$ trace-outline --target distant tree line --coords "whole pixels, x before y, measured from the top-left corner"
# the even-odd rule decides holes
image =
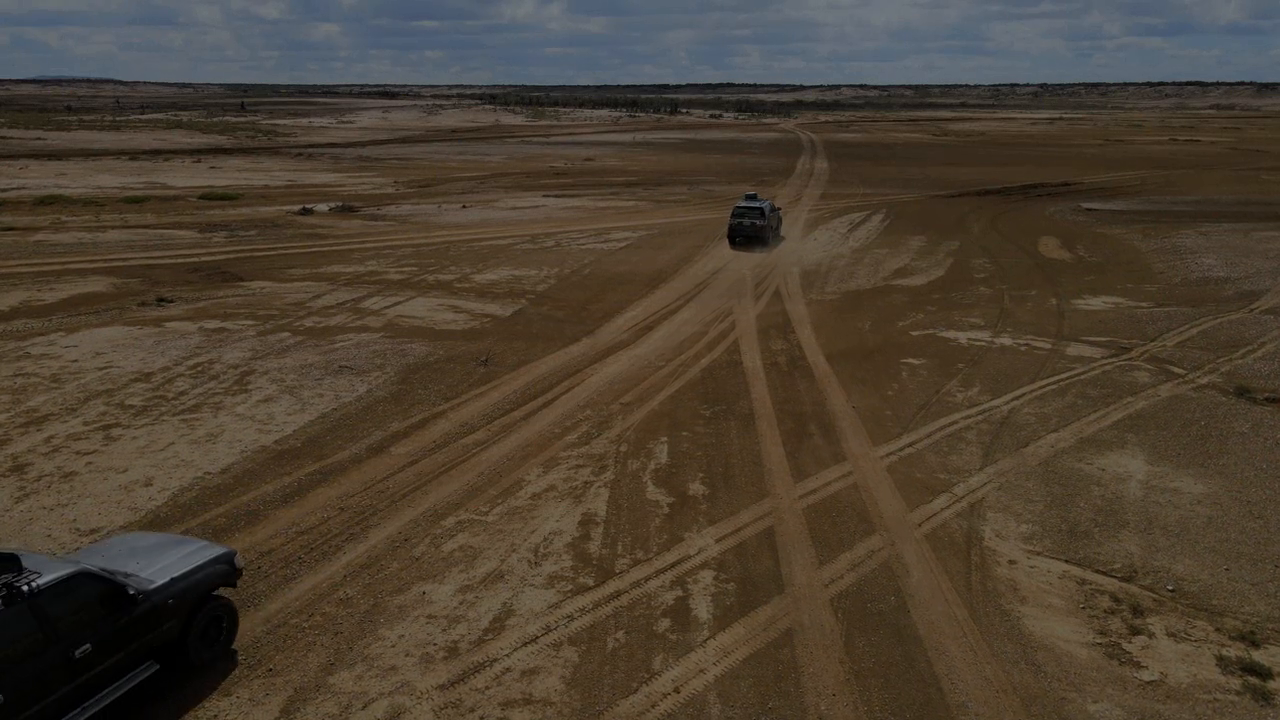
[[[630,95],[565,93],[508,93],[459,94],[458,99],[468,99],[492,106],[527,109],[580,109],[603,110],[639,114],[676,115],[695,109],[717,112],[790,117],[802,106],[811,110],[808,103],[747,98],[695,97],[678,98],[660,95]]]
[[[579,109],[606,110],[636,114],[651,114],[678,115],[682,109],[680,101],[674,98],[662,96],[628,95],[584,95],[517,93],[486,93],[460,97],[477,100],[481,103],[501,107],[528,109]]]

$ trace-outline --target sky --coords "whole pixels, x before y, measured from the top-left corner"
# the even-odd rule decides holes
[[[1280,0],[121,0],[0,0],[0,76],[77,75],[137,80],[191,82],[598,84],[716,82],[852,84],[1212,80],[1280,81]]]

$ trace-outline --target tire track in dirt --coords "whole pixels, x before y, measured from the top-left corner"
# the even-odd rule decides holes
[[[903,431],[909,433],[937,402],[948,395],[980,360],[990,353],[993,348],[987,345],[975,349],[968,359],[954,376],[915,411]],[[1003,331],[1006,317],[1009,309],[1009,285],[1006,279],[1002,276],[1000,309],[990,331],[993,336],[997,336]],[[983,247],[982,252],[1001,276],[1005,275],[1004,271],[987,248]]]
[[[663,718],[678,709],[681,704],[711,686],[714,681],[794,626],[795,619],[785,598],[778,598],[747,615],[685,655],[664,672],[649,679],[633,693],[615,704],[603,713],[602,717],[622,720]],[[810,709],[807,717],[826,717],[830,715],[816,714]]]
[[[652,213],[632,219],[539,228],[535,226],[521,229],[477,231],[473,230],[425,234],[420,232],[337,239],[317,242],[246,245],[212,249],[208,248],[177,250],[165,253],[154,252],[85,256],[57,259],[24,260],[0,262],[0,275],[32,274],[128,267],[157,266],[303,254],[313,254],[353,250],[357,251],[454,243],[475,240],[494,240],[552,234],[628,229],[640,226],[661,226],[719,217],[723,213],[710,210],[691,213]]]
[[[802,145],[802,154],[795,171],[784,187],[781,195],[788,203],[794,197],[799,207],[787,224],[799,227],[798,236],[803,234],[809,212],[819,198],[828,178],[829,164],[814,137],[790,125],[786,127],[797,135]],[[700,374],[703,369],[726,352],[737,340],[737,326],[733,325],[729,336],[723,339],[713,350],[651,397],[619,426],[620,431],[632,427],[664,400]],[[764,290],[758,294],[754,311],[757,316],[780,285],[788,255],[776,247],[774,252],[767,256],[761,266],[765,274],[762,280]],[[682,357],[674,365],[682,364],[688,358]],[[782,248],[795,243],[783,243]],[[670,364],[663,371],[672,369]]]
[[[1136,361],[1132,358],[1116,358],[1058,375],[936,422],[916,432],[877,447],[876,453],[890,462],[898,460],[1006,407],[1011,403],[1024,403],[1070,382],[1086,378],[1125,363]],[[769,510],[763,503],[753,507],[708,529],[669,551],[654,557],[625,574],[610,579],[598,587],[600,592],[611,593],[620,592],[634,584],[655,582],[646,574],[636,572],[652,563],[660,567],[668,567],[682,560],[692,547],[705,547],[697,564],[689,565],[688,570],[712,559],[709,548],[716,547],[726,537],[737,532]],[[837,465],[798,484],[797,490],[805,507],[845,487],[852,487],[851,466],[848,462]],[[1259,311],[1269,306],[1268,302],[1260,301],[1246,308],[1219,316],[1201,319],[1152,341],[1150,345],[1135,349],[1125,355],[1154,352],[1162,347],[1171,346],[1221,322],[1244,313]],[[499,638],[482,655],[488,657],[485,664],[503,655],[502,646],[518,647],[532,640],[517,633],[513,638]],[[466,667],[472,661],[462,660],[461,669],[454,672],[452,682],[472,671]],[[560,612],[553,607],[546,618],[558,618]],[[547,619],[553,625],[560,621]]]
[[[435,427],[428,428],[399,443],[392,454],[399,456],[410,454],[410,444],[421,450],[428,449],[443,439],[454,426],[472,424],[504,399],[532,385],[561,368],[603,351],[628,333],[634,332],[664,313],[673,313],[695,301],[728,262],[714,243],[664,286],[632,306],[585,339],[462,397],[411,420],[396,429],[402,431],[428,417],[440,418]],[[185,530],[224,514],[270,491],[269,484],[259,486],[245,496],[186,523],[179,530]],[[812,167],[812,148],[806,144],[785,187],[792,188],[805,184]],[[584,381],[596,366],[592,365],[556,388],[551,394],[552,399]],[[301,476],[350,456],[351,452],[344,452],[309,467]],[[410,463],[402,462],[389,469],[382,467],[382,474],[404,470]],[[514,419],[519,421],[535,409],[527,404]],[[488,435],[498,436],[491,425],[483,431]],[[370,468],[366,467],[359,473],[367,478]]]
[[[634,600],[658,592],[662,586],[706,563],[769,525],[755,524],[770,507],[761,505],[753,507],[690,539],[686,543],[635,568],[638,572],[616,576],[589,593],[620,598],[618,603],[602,602],[577,615],[578,599],[591,600],[591,595],[576,596],[541,616],[538,624],[565,631],[541,635],[522,630],[513,636],[499,638],[467,655],[447,682],[449,686],[491,679],[501,672],[472,676],[480,667],[521,665],[538,654],[538,647],[553,644],[621,609]],[[888,557],[881,535],[864,541],[822,569],[823,579],[834,596]],[[713,672],[707,683],[732,668],[734,662],[718,661],[713,657],[703,663],[697,657],[680,660],[658,680],[654,680],[638,692],[649,698],[662,697],[654,688],[680,687],[669,692],[670,702],[686,700],[693,693],[685,678],[704,677],[698,673]],[[797,485],[805,507],[841,489],[854,486],[849,463],[842,463]],[[1014,469],[1039,461],[1031,454],[1021,451],[1000,462],[1003,468]],[[936,502],[912,512],[911,518],[917,525],[950,506]],[[963,500],[978,489],[973,486],[998,474],[982,470],[982,477],[956,485]],[[635,699],[626,701],[624,716],[636,715],[635,708],[644,704]],[[777,629],[776,633],[756,639],[763,645],[788,628],[789,624]],[[642,571],[653,566],[669,568],[660,574],[646,575]],[[697,555],[686,558],[690,546],[698,547]],[[941,522],[936,520],[921,530],[926,533]],[[902,455],[909,454],[920,446],[907,446]],[[750,532],[733,535],[750,525]],[[732,535],[732,541],[725,543],[722,539]],[[880,554],[866,558],[873,550]],[[1076,432],[1077,427],[1063,432]]]
[[[712,685],[718,679],[794,626],[794,621],[783,598],[777,598],[738,621],[678,660],[663,672],[647,680],[631,695],[616,703],[603,716],[611,718],[643,718],[656,720],[673,714],[681,705]],[[862,542],[822,569],[824,601],[828,602],[888,558],[889,554],[882,537],[876,536]]]
[[[15,336],[31,335],[36,336],[56,331],[69,331],[84,325],[100,326],[106,323],[150,310],[154,310],[154,306],[141,305],[135,300],[124,304],[116,301],[103,307],[72,312],[39,315],[39,305],[15,308],[6,313],[16,315],[27,313],[28,317],[9,320],[0,320],[0,336],[7,340]],[[251,296],[243,291],[232,290],[223,292],[198,292],[187,294],[178,294],[176,300],[186,304]],[[148,295],[144,290],[141,295]],[[20,341],[21,337],[13,339]]]
[[[624,433],[634,427],[659,405],[689,382],[696,378],[704,369],[730,349],[737,340],[738,327],[727,317],[724,321],[717,323],[697,345],[675,361],[664,367],[642,386],[623,398],[615,407],[615,413],[619,412],[641,397],[649,395],[644,401],[608,432],[613,436]],[[779,286],[777,266],[771,264],[764,291],[757,293],[754,310],[756,316],[760,313]],[[727,331],[727,335],[710,351],[704,354],[692,365],[684,366],[718,335]],[[658,385],[662,387],[652,394],[648,393],[649,387]],[[674,373],[674,378],[667,380]]]
[[[824,210],[834,210],[909,202],[925,199],[1008,193],[1037,189],[1042,189],[1047,193],[1053,192],[1056,187],[1058,192],[1079,189],[1078,185],[1112,182],[1118,180],[1137,179],[1182,173],[1202,171],[1198,170],[1185,170],[1132,171],[1008,185],[984,186],[947,190],[873,197],[862,199],[863,191],[859,190],[859,198],[854,200],[834,200],[816,204],[815,207]]]
[[[923,537],[964,508],[976,502],[997,487],[1002,478],[1018,470],[1031,467],[1160,399],[1168,398],[1210,380],[1233,365],[1258,356],[1280,345],[1280,333],[1275,333],[1231,355],[1209,363],[1191,373],[1140,392],[1045,435],[1016,452],[973,475],[910,514],[910,522]],[[693,696],[791,626],[777,617],[779,599],[735,624],[668,668],[663,674],[648,681],[632,695],[615,705],[608,717],[662,717]],[[891,557],[882,534],[864,540],[820,570],[829,596],[839,593]],[[826,472],[827,478],[812,478],[828,488],[852,485],[854,480],[841,472],[843,465]],[[749,652],[724,651],[740,646]]]
[[[388,477],[405,469],[441,443],[450,441],[491,442],[505,426],[517,423],[546,403],[586,380],[595,365],[588,364],[535,399],[521,403],[487,424],[483,422],[490,414],[537,385],[546,383],[557,374],[578,366],[603,353],[618,350],[637,341],[637,336],[697,296],[723,264],[710,250],[701,254],[690,267],[582,340],[448,402],[396,424],[385,433],[312,464],[297,473],[255,485],[252,489],[178,525],[174,530],[183,532],[228,516],[282,486],[365,455],[367,448],[380,444],[386,438],[410,434],[394,444],[388,452],[377,454],[343,475],[364,478],[360,485],[365,489],[378,485]],[[459,428],[478,427],[473,433],[459,433]],[[333,499],[332,495],[312,503],[318,506]]]
[[[608,394],[610,387],[636,371],[644,356],[659,355],[704,324],[717,303],[703,303],[696,298],[636,342],[590,367],[574,386],[558,388],[564,391],[551,398],[540,396],[503,420],[485,427],[468,437],[469,443],[456,443],[404,468],[373,488],[361,481],[362,473],[352,473],[351,483],[358,487],[355,499],[369,502],[358,514],[376,520],[364,539],[343,544],[345,550],[322,570],[314,571],[292,588],[277,596],[278,600],[254,611],[251,622],[266,622],[278,607],[306,594],[316,583],[322,582],[386,540],[433,507],[438,506],[469,487],[528,444],[557,434],[552,430],[596,397]],[[254,535],[238,541],[253,547],[293,522],[317,512],[331,502],[330,493],[321,493],[293,509],[284,517],[259,526]],[[714,282],[703,292],[714,297],[728,290],[727,282]],[[431,430],[446,431],[459,421],[457,417],[446,417]],[[333,529],[334,533],[349,533],[355,511],[344,514],[344,527]],[[488,408],[479,405],[454,411],[464,416],[469,412],[482,412]],[[386,517],[386,501],[391,499],[394,510]]]
[[[389,539],[400,528],[418,518],[456,483],[466,484],[499,462],[504,447],[514,451],[516,445],[529,445],[533,438],[549,436],[543,430],[544,421],[562,419],[573,410],[603,395],[595,379],[602,378],[607,385],[621,373],[611,371],[611,365],[631,373],[664,358],[663,346],[675,347],[679,342],[654,343],[654,337],[662,333],[672,334],[672,341],[695,334],[699,327],[705,334],[704,340],[713,336],[717,315],[732,306],[732,291],[736,284],[735,274],[722,274],[722,263],[699,275],[708,279],[693,297],[672,303],[676,308],[670,318],[660,322],[639,341],[592,364],[584,372],[588,377],[567,390],[562,397],[545,402],[545,408],[491,434],[496,438],[493,444],[469,455],[464,451],[457,454],[467,460],[443,473],[409,469],[398,471],[404,477],[426,477],[429,481],[415,485],[426,490],[424,501],[407,503],[407,496],[391,504],[399,509],[390,519],[383,520],[350,551],[303,578],[290,589],[271,598],[248,618],[248,625],[263,624],[279,611],[303,602],[312,589],[343,573],[344,566],[351,566]],[[769,284],[760,306],[778,284],[775,264],[751,265],[755,260],[738,256],[732,264],[743,270],[764,268]],[[795,187],[797,176],[802,182],[812,160],[803,154],[788,186]],[[379,496],[379,506],[388,506]],[[452,420],[459,410],[447,415]],[[692,318],[679,319],[692,313]]]
[[[250,634],[258,634],[255,644],[285,648],[295,622],[271,623],[284,615],[309,617],[332,612],[332,593],[319,592],[321,587],[341,582],[344,597],[351,597],[351,588],[376,583],[376,578],[399,571],[408,560],[396,551],[410,533],[418,534],[430,518],[476,489],[504,464],[567,432],[585,407],[626,389],[627,382],[641,382],[647,366],[665,362],[685,341],[715,325],[715,316],[732,305],[736,274],[722,272],[726,265],[744,266],[742,257],[731,261],[713,245],[697,261],[678,273],[684,282],[670,281],[659,291],[620,314],[593,335],[600,353],[619,336],[617,329],[650,324],[636,341],[595,359],[579,375],[581,380],[557,397],[534,399],[539,408],[527,412],[505,427],[487,429],[493,440],[480,448],[453,450],[444,424],[456,425],[459,415],[482,416],[513,391],[530,386],[532,377],[552,374],[565,364],[562,357],[536,363],[505,378],[488,391],[432,413],[438,419],[409,443],[427,449],[444,441],[443,450],[427,457],[425,463],[395,471],[356,514],[369,519],[334,531],[322,526],[296,533],[287,526],[306,522],[308,513],[304,507],[291,507],[283,515],[251,530],[263,543],[274,536],[285,540],[254,562],[260,567],[288,569],[300,554],[320,559],[302,577],[267,580],[273,591],[247,613],[245,625]],[[335,488],[349,485],[358,492],[367,476],[352,472],[347,479],[330,484],[321,495],[332,496]],[[314,653],[299,659],[298,677],[322,673]],[[453,457],[453,465],[442,467],[434,457],[445,453]],[[589,340],[570,347],[568,355],[590,346]],[[656,309],[669,308],[667,318],[655,319]],[[805,162],[799,162],[797,172],[804,172]],[[424,434],[438,436],[422,443]],[[344,522],[354,513],[343,510]]]
[[[783,301],[805,354],[824,395],[842,447],[852,467],[853,475],[876,525],[886,534],[893,549],[895,570],[914,621],[956,717],[995,718],[1018,718],[1024,716],[1017,698],[936,557],[911,526],[906,504],[876,453],[863,424],[847,398],[839,380],[822,351],[805,306],[797,272],[791,272],[783,283]]]
[[[941,418],[879,447],[878,452],[890,463],[912,452],[928,446],[997,412],[1022,404],[1067,383],[1088,378],[1123,364],[1141,362],[1148,356],[1163,349],[1169,348],[1229,320],[1263,312],[1280,305],[1280,285],[1276,285],[1261,298],[1245,307],[1197,319],[1160,335],[1153,339],[1119,355],[1099,360],[1026,385],[1004,395]]]
[[[385,439],[409,434],[394,445],[389,452],[377,454],[343,474],[378,478],[361,489],[378,488],[387,478],[413,464],[440,443],[449,442],[483,446],[497,438],[504,427],[512,425],[582,381],[592,371],[589,365],[530,401],[484,425],[483,419],[558,373],[582,364],[589,358],[627,346],[650,327],[698,294],[721,265],[710,247],[692,265],[659,290],[651,294],[583,340],[464,395],[393,426],[387,432],[310,465],[293,474],[262,483],[175,527],[179,533],[235,515],[239,510],[281,488],[368,454],[368,449],[383,443]],[[310,501],[312,510],[338,500],[341,494],[330,491]],[[479,426],[469,435],[458,429]]]
[[[290,328],[333,307],[352,307],[355,311],[355,318],[376,314],[380,309],[359,307],[365,300],[388,291],[379,290],[364,293],[320,310],[314,310],[265,324],[256,328],[254,337],[235,341],[230,346],[224,345],[211,352],[195,356],[177,365],[147,375],[141,387],[133,378],[130,387],[97,387],[92,394],[103,405],[134,405],[149,409],[137,417],[141,423],[158,422],[178,418],[210,397],[224,394],[249,378],[249,371],[241,371],[234,375],[217,375],[216,369],[224,356],[239,348],[250,349],[242,361],[251,367],[291,353],[306,341],[304,337],[290,336],[281,343],[262,349],[254,349],[258,337]],[[430,274],[425,274],[402,282],[397,286],[412,286]],[[139,311],[137,306],[122,308],[117,316]],[[209,378],[197,384],[189,384],[190,379],[203,375]],[[236,295],[211,295],[213,299],[232,297]],[[27,418],[27,423],[40,422],[42,418]],[[324,296],[323,292],[308,299]]]
[[[602,433],[595,442],[614,441],[633,428],[660,404],[686,384],[698,376],[703,369],[722,355],[736,340],[736,330],[726,309],[723,318],[718,317],[711,326],[695,344],[674,360],[663,365],[639,385],[614,402],[610,411],[603,414],[603,418],[616,418],[623,415],[635,403],[645,398],[640,404]],[[507,480],[492,486],[470,503],[468,507],[477,507],[506,490],[522,476],[564,449],[572,439],[572,435],[563,438],[540,455],[508,475]],[[758,314],[769,300],[777,286],[776,280],[771,280],[765,290],[757,295],[754,310]],[[727,335],[709,352],[704,352],[706,346],[727,331]]]
[[[169,410],[166,414],[175,415],[214,391],[228,387],[243,379],[243,377],[212,379],[196,387],[182,391],[183,401],[170,409],[161,405],[157,409]],[[153,394],[157,386],[170,383],[186,375],[190,367],[216,363],[221,356],[227,353],[227,347],[220,347],[214,352],[194,359],[177,368],[146,382],[148,393]],[[268,335],[292,328],[310,318],[318,316],[324,310],[311,310],[300,315],[280,319],[255,328],[255,334],[259,336]],[[289,337],[282,347],[249,353],[245,361],[250,367],[274,357],[284,355],[304,341],[302,337]],[[359,308],[361,303],[379,294],[378,292],[367,292],[338,303],[331,307],[348,307]],[[380,309],[364,308],[363,314],[357,310],[358,316],[368,316],[377,313]],[[308,297],[309,301],[324,296],[324,292]],[[428,275],[423,275],[408,282],[412,283],[419,281]]]
[[[801,484],[803,484],[802,482]]]
[[[738,640],[731,632],[724,642],[716,641],[697,650],[689,658],[706,658],[712,667],[733,667],[790,626],[796,630],[806,701],[811,717],[862,717],[860,704],[849,686],[847,664],[838,641],[838,626],[825,593],[818,590],[816,553],[805,529],[802,508],[827,496],[820,488],[842,470],[833,469],[797,486],[791,478],[764,372],[754,317],[773,294],[788,253],[774,252],[767,279],[769,286],[754,305],[749,273],[744,276],[745,293],[736,306],[736,330],[709,354],[664,389],[667,394],[691,379],[707,364],[727,350],[736,338],[742,350],[766,468],[774,493],[761,506],[772,506],[774,528],[791,604],[801,606],[800,619],[783,623],[775,622],[772,610],[778,600],[735,624],[732,628],[751,628],[759,618],[766,622],[766,632],[751,631]],[[681,671],[691,665],[688,657],[644,685],[639,691],[615,706],[609,715],[658,717],[713,681],[718,674],[698,671],[693,678],[686,678]],[[790,127],[800,138],[805,154],[813,157],[812,177],[789,224],[800,227],[802,235],[809,210],[821,194],[830,168],[818,140],[809,133]],[[661,395],[618,426],[628,428],[665,396]],[[719,525],[733,528],[759,510],[753,508]],[[825,706],[821,699],[829,699],[832,706]],[[713,557],[704,553],[703,562]]]
[[[459,686],[491,680],[513,665],[525,665],[544,648],[654,592],[674,578],[702,565],[743,540],[746,535],[733,535],[771,511],[767,505],[757,505],[702,532],[676,547],[608,580],[584,594],[570,598],[546,610],[527,625],[473,649],[441,671],[439,683],[456,691]],[[1199,319],[1168,332],[1122,355],[1066,372],[947,417],[878,447],[875,451],[890,463],[928,446],[1012,404],[1024,403],[1076,380],[1081,380],[1129,362],[1139,361],[1145,355],[1179,343],[1232,318],[1264,311],[1280,303],[1280,285],[1261,299],[1244,308]],[[805,507],[853,483],[848,463],[842,463],[797,485]],[[656,403],[647,403],[621,424],[631,426]],[[735,340],[731,334],[709,356],[717,356]],[[696,365],[671,384],[683,383],[698,370]],[[723,539],[732,535],[736,540],[726,544]],[[824,567],[824,578],[833,571]]]
[[[1001,221],[1012,210],[1006,209],[995,214],[987,224],[993,230],[993,234],[1005,244],[1026,258],[1034,268],[1052,294],[1054,306],[1054,335],[1049,349],[1032,379],[1033,383],[1042,380],[1053,364],[1065,355],[1067,346],[1065,338],[1066,314],[1066,304],[1061,287],[1040,253],[1029,249],[1012,239],[1002,228]],[[983,450],[981,464],[985,466],[990,463],[997,444],[1004,435],[1006,429],[1019,415],[1019,409],[1010,409],[1000,420],[988,439]]]
[[[509,397],[527,389],[561,368],[580,362],[594,353],[604,352],[626,334],[635,331],[661,313],[671,311],[695,296],[705,282],[723,267],[724,261],[713,244],[693,264],[682,271],[660,291],[655,291],[584,340],[462,397],[399,424],[389,432],[306,467],[300,472],[271,482],[258,484],[251,490],[205,513],[180,524],[175,530],[182,532],[226,516],[281,487],[359,456],[383,438],[401,434],[433,418],[445,418],[434,431],[428,430],[397,445],[394,455],[400,456],[409,452],[408,443],[417,447],[419,454],[444,438],[454,427],[476,421]],[[376,467],[363,467],[363,471],[384,476],[403,469],[412,461],[407,458],[394,465],[380,457]],[[803,181],[811,161],[806,155],[802,155],[788,184],[789,188]],[[473,232],[467,236],[490,238],[502,235],[523,236],[536,231],[526,229],[507,233]],[[560,233],[613,226],[619,223],[597,224],[556,229]],[[688,217],[667,215],[661,222],[683,221]],[[565,391],[563,384],[552,392],[552,397]],[[581,382],[581,372],[569,384]],[[465,406],[472,402],[478,403],[468,410]],[[494,435],[494,428],[490,427],[487,434]]]
[[[767,383],[754,312],[750,298],[749,278],[744,278],[748,293],[736,308],[737,334],[753,408],[766,477],[774,506],[773,521],[778,555],[784,580],[786,603],[795,637],[795,651],[800,667],[806,709],[810,717],[853,718],[865,717],[860,702],[850,686],[850,671],[840,641],[842,635],[834,612],[821,587],[816,553],[806,525]]]
[[[453,691],[465,684],[484,683],[517,666],[526,666],[549,647],[637,601],[654,595],[676,579],[706,564],[750,538],[772,526],[771,518],[776,509],[771,497],[690,537],[667,551],[646,560],[586,591],[557,603],[524,625],[472,649],[432,675],[429,686]],[[840,487],[835,481],[848,472],[846,467],[834,467],[795,486],[800,505],[806,507],[823,499]]]
[[[978,501],[997,487],[1001,479],[1019,470],[1034,466],[1085,438],[1102,430],[1156,401],[1178,394],[1211,379],[1235,364],[1255,357],[1280,345],[1280,333],[1276,333],[1231,355],[1209,363],[1189,374],[1137,393],[1043,436],[1022,449],[976,473],[910,514],[910,519],[920,535],[926,535],[962,509]],[[742,653],[711,653],[700,648],[679,660],[660,677],[649,681],[632,696],[615,705],[610,715],[618,717],[662,717],[745,659]],[[863,541],[821,569],[824,584],[831,597],[844,590],[891,557],[881,534]],[[772,614],[786,609],[776,607],[779,599],[721,633],[733,638],[714,636],[703,645],[708,649],[749,642],[752,651],[763,646],[786,630],[790,624],[780,622]],[[635,712],[636,707],[656,709],[650,713]],[[852,480],[845,476],[840,484],[852,484]]]
[[[673,130],[668,124],[641,123],[626,125],[604,123],[580,125],[561,129],[532,128],[494,131],[491,126],[463,127],[361,140],[281,144],[214,145],[170,148],[134,148],[126,150],[105,148],[34,151],[0,153],[0,159],[59,159],[128,156],[142,157],[204,155],[220,156],[242,154],[293,153],[305,150],[327,150],[364,148],[384,146],[518,140],[584,135],[660,132]],[[710,122],[704,120],[698,122],[698,127],[708,129],[736,128],[732,121]]]
[[[531,643],[535,649],[542,644],[537,633],[530,634],[517,629],[511,635],[500,637],[476,650],[480,660],[476,660],[476,655],[469,654],[458,664],[453,664],[454,672],[446,672],[451,686],[470,683],[469,677],[478,670],[477,666],[507,665],[508,661],[525,664]],[[820,477],[811,478],[800,486],[804,493],[814,493],[817,489],[823,497],[849,483],[847,478],[843,482],[837,482],[848,467],[837,466]],[[931,433],[949,434],[959,429],[958,425],[948,424],[946,418],[924,429],[897,451],[900,457],[939,439],[922,440]],[[759,507],[746,511],[741,518],[732,518],[707,531],[707,538],[716,538],[721,533],[730,531],[758,517]],[[621,588],[639,581],[641,589],[657,587],[659,582],[645,579],[637,581],[632,574],[611,579],[600,586],[601,592],[617,592]],[[579,617],[575,623],[576,628],[598,620],[621,606],[607,605]],[[542,621],[554,626],[564,618],[556,609],[564,607],[559,605],[540,617]],[[684,572],[712,558],[709,553],[702,555],[701,562],[681,566]],[[666,553],[655,558],[659,565],[673,561]],[[805,497],[805,504],[817,501],[816,493]],[[733,341],[730,336],[716,349],[725,348]],[[1061,378],[1063,382],[1071,380],[1074,373],[1067,373]],[[1211,318],[1198,324],[1216,322]],[[1225,314],[1224,320],[1238,313]],[[1179,339],[1171,335],[1168,339],[1175,342]],[[1260,309],[1260,304],[1245,311]],[[1193,329],[1185,337],[1195,334]],[[493,677],[486,672],[486,679]],[[556,639],[563,637],[557,633]]]
[[[1160,400],[1179,394],[1211,380],[1219,374],[1235,365],[1280,347],[1280,332],[1274,332],[1232,354],[1210,362],[1186,374],[1136,393],[1043,436],[1019,450],[991,464],[912,513],[912,519],[921,529],[921,534],[929,532],[961,510],[977,501],[994,489],[1001,478],[1019,470],[1036,465],[1061,451]]]
[[[510,427],[494,432],[494,440],[480,449],[449,447],[391,476],[378,491],[366,494],[358,508],[344,509],[334,523],[321,521],[311,529],[296,533],[272,521],[279,530],[254,530],[264,540],[280,536],[285,542],[254,563],[266,570],[262,583],[274,591],[248,609],[244,625],[259,653],[288,653],[292,675],[317,683],[332,670],[322,666],[323,651],[298,657],[291,638],[319,618],[343,615],[341,597],[359,603],[365,592],[374,592],[391,582],[387,578],[411,574],[418,563],[402,549],[431,528],[470,493],[483,492],[487,484],[503,481],[507,466],[518,467],[580,422],[582,409],[617,392],[630,381],[638,382],[646,360],[662,354],[699,329],[720,304],[732,284],[721,281],[712,283],[695,299],[632,345],[594,364],[585,380]],[[306,524],[307,512],[290,511],[291,522]],[[288,574],[301,561],[308,571],[297,578]],[[456,464],[443,469],[436,458],[445,454]],[[262,669],[245,674],[245,683],[262,677]]]

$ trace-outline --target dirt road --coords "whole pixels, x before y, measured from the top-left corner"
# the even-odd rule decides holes
[[[0,345],[8,373],[0,542],[60,551],[125,527],[191,533],[240,547],[248,560],[238,665],[146,685],[113,711],[120,717],[656,717],[975,718],[1266,717],[1265,682],[1224,672],[1222,651],[1279,663],[1280,534],[1271,512],[1280,428],[1280,274],[1280,140],[1269,117],[1150,115],[913,118],[869,125],[831,116],[778,123],[650,122],[610,129],[593,120],[470,132],[461,140],[405,111],[403,137],[287,143],[200,157],[197,149],[119,157],[0,152],[16,180],[0,208]],[[731,252],[721,235],[729,204],[752,188],[783,205],[786,240],[765,252]],[[188,197],[207,187],[232,187],[240,198],[216,203]],[[324,212],[336,200],[354,201],[360,213]]]

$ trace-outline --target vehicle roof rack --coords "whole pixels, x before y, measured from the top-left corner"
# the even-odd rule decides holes
[[[33,582],[41,576],[40,572],[26,568],[20,556],[12,552],[0,552],[0,608],[15,604],[27,595]]]
[[[743,197],[744,200],[759,200],[758,192],[746,192]]]

